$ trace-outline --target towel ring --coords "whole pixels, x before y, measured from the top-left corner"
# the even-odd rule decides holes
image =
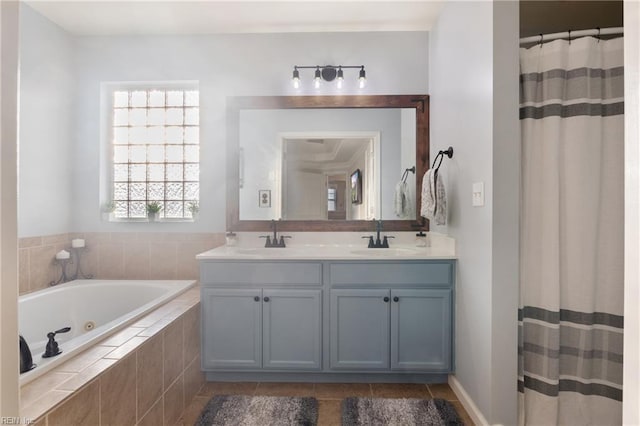
[[[405,169],[405,170],[402,176],[401,180],[404,184],[405,183],[408,176],[408,172],[411,172],[415,174],[415,166],[413,166],[413,167]]]
[[[453,149],[451,146],[446,150],[440,150],[436,156],[432,165],[432,169],[435,169],[436,173],[439,168],[443,160],[445,154],[448,158],[453,158]],[[437,167],[435,165],[438,160],[439,160]]]

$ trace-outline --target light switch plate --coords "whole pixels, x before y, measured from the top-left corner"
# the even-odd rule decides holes
[[[472,186],[472,206],[477,207],[484,206],[484,183],[482,182],[475,182]]]

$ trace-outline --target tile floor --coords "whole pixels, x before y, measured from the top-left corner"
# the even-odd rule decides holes
[[[206,382],[192,402],[185,410],[181,425],[186,426],[192,426],[208,401],[215,395],[229,394],[277,396],[314,396],[319,402],[319,411],[318,426],[341,425],[341,400],[346,397],[354,396],[392,398],[442,398],[451,402],[466,425],[474,425],[456,396],[448,384],[367,384],[351,383],[347,384],[339,383],[282,383]]]

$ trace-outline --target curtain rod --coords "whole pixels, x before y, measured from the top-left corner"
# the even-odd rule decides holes
[[[613,27],[610,28],[569,31],[549,34],[538,35],[522,38],[520,38],[520,44],[537,43],[549,41],[558,39],[569,38],[573,39],[578,37],[604,35],[623,34],[623,27]]]

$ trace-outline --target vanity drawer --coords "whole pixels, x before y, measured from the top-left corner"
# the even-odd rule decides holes
[[[322,266],[320,262],[242,262],[226,261],[224,262],[201,262],[201,285],[223,284],[225,285],[244,284],[265,286],[286,284],[297,285],[322,285]]]
[[[329,277],[331,285],[363,285],[367,284],[390,285],[414,285],[449,286],[453,285],[453,262],[431,262],[425,263],[393,262],[385,262],[373,261],[371,262],[355,262],[331,263],[329,267]]]

